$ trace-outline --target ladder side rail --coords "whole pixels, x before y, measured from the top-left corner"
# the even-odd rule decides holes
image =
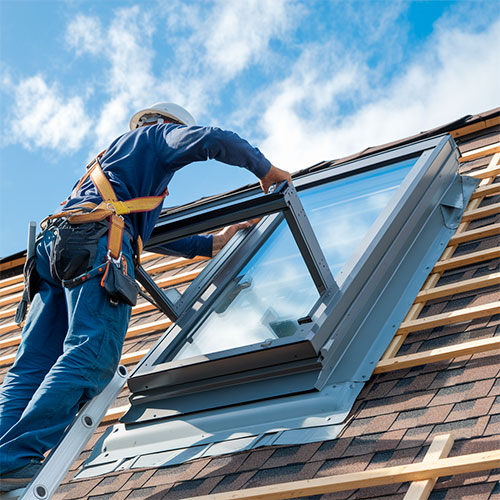
[[[120,365],[111,381],[102,392],[84,405],[68,428],[59,442],[53,449],[43,464],[40,470],[19,498],[23,500],[50,500],[64,478],[67,472],[93,434],[109,407],[119,394],[126,382],[128,373],[126,368]]]

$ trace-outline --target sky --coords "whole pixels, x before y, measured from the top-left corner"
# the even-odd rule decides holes
[[[39,222],[65,199],[89,160],[127,129],[131,114],[162,100],[186,106],[200,125],[212,125],[235,131],[256,146],[277,166],[293,172],[321,161],[342,157],[372,146],[403,138],[465,116],[500,106],[500,0],[416,1],[390,0],[163,0],[132,1],[98,0],[0,0],[0,258],[26,249],[26,231],[30,219]],[[187,166],[175,175],[164,206],[174,206],[256,181],[247,170],[210,161]]]

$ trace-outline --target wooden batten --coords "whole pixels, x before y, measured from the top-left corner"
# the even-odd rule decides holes
[[[500,175],[500,166],[497,165],[496,167],[488,167],[484,169],[472,171],[467,173],[468,176],[474,177],[480,179],[485,179],[495,177],[499,175]]]
[[[456,475],[494,469],[500,466],[500,450],[492,451],[439,459],[383,468],[373,469],[357,472],[325,477],[281,483],[229,492],[195,497],[191,497],[191,500],[279,500],[325,494],[330,493],[411,481],[432,481],[439,477]],[[449,445],[444,445],[441,454],[445,452]]]
[[[423,462],[432,462],[447,457],[453,445],[454,441],[450,434],[443,434],[434,438],[429,449],[424,457]],[[407,491],[403,500],[427,500],[437,481],[437,477],[434,478],[420,481],[415,481],[411,483]]]
[[[11,277],[0,280],[0,290],[10,286],[17,283],[23,282],[24,278],[24,276],[22,273]]]
[[[478,318],[485,317],[497,314],[500,309],[500,302],[492,302],[494,303],[485,304],[457,310],[408,321],[403,322],[398,330],[399,334],[414,332],[451,324],[467,321]]]
[[[429,351],[424,351],[412,354],[398,356],[391,359],[390,358],[379,361],[373,373],[384,373],[401,369],[409,368],[435,362],[447,360],[462,356],[500,349],[500,337],[492,337],[463,343],[441,348],[434,349]]]
[[[500,257],[500,247],[494,247],[488,249],[470,253],[447,259],[440,261],[438,261],[434,267],[433,272],[442,272],[446,270],[453,269],[493,259]]]
[[[489,275],[456,282],[426,290],[421,291],[416,297],[415,302],[423,302],[464,292],[488,287],[498,285],[500,285],[500,273],[494,273]]]
[[[450,134],[453,138],[457,138],[465,136],[481,130],[484,130],[497,125],[500,124],[500,115],[495,117],[484,120],[482,120],[470,125],[467,125],[458,129],[451,131]]]
[[[478,187],[471,196],[471,200],[472,199],[483,197],[500,194],[500,183],[492,183],[494,184],[490,184]]]
[[[0,263],[0,272],[6,271],[17,267],[20,266],[24,265],[26,258],[25,256],[19,258],[4,262],[5,263]]]
[[[491,216],[500,213],[500,203],[495,203],[497,204],[493,204],[477,208],[477,209],[467,211],[463,213],[462,221],[470,221]]]
[[[500,223],[496,223],[475,229],[456,234],[449,240],[449,245],[455,245],[489,237],[493,236],[497,236],[500,232]]]
[[[461,162],[470,161],[479,158],[498,153],[500,152],[500,142],[496,142],[496,143],[471,150],[462,154],[459,160]]]

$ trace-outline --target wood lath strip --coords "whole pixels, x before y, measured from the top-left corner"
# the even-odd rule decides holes
[[[467,211],[463,213],[462,221],[470,221],[494,215],[500,213],[500,203],[495,203],[497,204],[493,204],[477,208],[477,209]]]
[[[102,423],[107,424],[113,421],[115,421],[122,417],[130,407],[129,405],[120,407],[113,408],[108,410],[105,415],[101,421],[101,425],[104,424]]]
[[[468,176],[474,177],[480,179],[485,179],[495,177],[499,175],[500,175],[500,166],[496,166],[494,167],[488,167],[484,169],[468,172],[467,173]]]
[[[18,325],[14,322],[10,322],[2,325],[0,325],[0,334],[2,334],[6,333],[20,329],[20,326]],[[0,348],[5,347],[3,344],[4,344],[5,340],[0,340]]]
[[[500,310],[500,302],[489,303],[439,314],[413,320],[403,322],[398,331],[399,334],[409,333],[461,322],[497,314]]]
[[[145,301],[140,304],[137,305],[132,308],[132,316],[136,315],[152,310],[156,308],[154,305],[147,301]]]
[[[488,287],[500,284],[500,273],[494,273],[489,275],[488,275],[461,281],[421,291],[416,297],[415,302],[423,302],[464,292]]]
[[[144,350],[138,351],[123,355],[120,360],[120,364],[127,365],[134,364],[140,361],[144,356],[150,352],[150,349],[146,349]]]
[[[120,361],[121,364],[128,365],[136,363],[142,359],[149,351],[149,348],[144,350],[138,351],[123,355]],[[0,357],[0,366],[12,365],[15,359],[15,354],[11,354],[4,356]]]
[[[130,328],[127,333],[126,338],[130,338],[147,333],[152,333],[159,330],[168,328],[172,323],[170,319],[165,319],[163,320],[147,323]],[[20,344],[21,339],[21,335],[17,335],[0,341],[0,349],[9,347]],[[156,308],[148,302],[132,307],[132,316],[151,310]],[[14,321],[0,326],[0,334],[7,333],[11,331],[14,331],[20,328]],[[15,314],[15,308],[9,310],[13,314]]]
[[[178,274],[178,275],[166,278],[156,281],[157,286],[161,288],[165,288],[189,282],[196,278],[200,274],[201,270],[196,270],[187,272]]]
[[[470,221],[463,221],[459,225],[454,236],[450,241],[432,272],[426,280],[421,290],[423,292],[430,290],[437,286],[443,271],[454,266],[465,265],[465,262],[470,263],[472,258],[489,258],[492,253],[491,248],[487,251],[491,254],[486,256],[480,252],[476,252],[475,257],[463,256],[452,258],[458,244],[464,240],[472,241],[477,237],[482,237],[486,232],[483,227],[478,231],[467,231]],[[398,330],[395,336],[384,353],[381,359],[386,360],[394,358],[403,344],[409,332]],[[412,306],[407,314],[403,323],[405,323],[417,320],[425,305],[424,301],[420,302],[416,301]],[[465,210],[474,210],[478,208],[484,197],[478,197],[470,200]],[[488,177],[480,181],[479,185],[476,189],[491,185],[493,181],[493,177]],[[493,166],[494,158],[490,162],[489,167]],[[492,235],[497,234],[498,231],[493,230]],[[441,262],[443,268],[438,268]]]
[[[475,159],[480,158],[500,152],[500,142],[496,142],[496,143],[478,148],[472,150],[467,152],[463,153],[459,159],[460,162],[470,161]]]
[[[125,337],[125,339],[133,338],[142,335],[154,333],[160,331],[165,330],[172,325],[172,321],[168,319],[146,323],[129,328]],[[6,348],[19,345],[21,341],[21,335],[16,335],[0,341],[0,349]],[[0,357],[0,366],[4,366],[8,364],[12,364],[16,354],[11,354],[6,356]],[[135,357],[137,353],[131,353],[131,356]]]
[[[493,259],[500,257],[500,247],[495,247],[475,252],[473,252],[448,259],[438,261],[434,267],[433,272],[442,272],[446,270],[453,269]]]
[[[21,335],[20,334],[13,336],[9,336],[9,337],[0,341],[0,349],[4,349],[10,347],[19,345],[21,341]]]
[[[155,274],[185,267],[185,266],[209,260],[207,257],[200,256],[192,259],[181,258],[177,258],[168,262],[157,264],[145,269],[150,274]],[[24,276],[22,273],[2,280],[0,280],[0,296],[6,295],[23,289]],[[159,254],[155,254],[151,253],[149,259],[150,260],[160,257],[166,257]],[[14,285],[18,287],[8,288]]]
[[[450,434],[443,434],[434,438],[422,462],[432,462],[447,457],[453,445],[454,441]],[[427,500],[438,479],[436,478],[412,482],[403,499],[404,500]]]
[[[6,271],[22,265],[24,265],[26,258],[25,256],[19,258],[8,261],[5,262],[0,264],[0,272]]]
[[[471,196],[471,199],[473,199],[481,197],[486,197],[488,196],[500,194],[500,183],[492,183],[494,184],[490,184],[482,186],[477,187]]]
[[[127,333],[125,338],[127,339],[135,337],[142,334],[151,333],[166,329],[172,325],[172,321],[169,319],[162,319],[162,320],[150,322],[139,325],[134,326],[128,329]]]
[[[164,257],[163,255],[151,252],[143,252],[141,255],[140,261],[141,265],[145,264],[145,263],[155,259],[157,258]]]
[[[6,309],[2,311],[0,311],[0,319],[8,318],[9,317],[14,316],[17,308],[17,305],[16,307],[8,309]]]
[[[179,258],[168,262],[156,264],[156,265],[146,268],[145,269],[150,275],[177,269],[185,267],[189,265],[209,260],[207,259],[209,258],[200,256],[192,259]]]
[[[24,287],[24,283],[22,282],[20,283],[19,283],[0,288],[0,296],[4,296],[21,291],[22,291]]]
[[[194,263],[208,260],[206,257],[198,257],[193,259],[188,259],[180,258],[170,262],[156,265],[146,269],[147,272],[151,274],[156,274],[162,272],[178,269]],[[0,296],[7,295],[19,291],[23,289],[23,275],[22,274],[0,281]],[[167,281],[169,278],[165,278]]]
[[[374,373],[383,373],[422,365],[440,361],[447,360],[462,356],[499,349],[500,349],[500,337],[490,337],[492,338],[481,339],[436,349],[405,355],[398,356],[394,358],[381,360],[375,368]]]
[[[8,355],[7,355],[0,357],[0,366],[12,365],[15,359],[15,354],[10,354]]]
[[[175,276],[165,278],[156,282],[160,288],[165,288],[187,283],[195,279],[202,270],[198,269],[196,270],[179,274]],[[10,295],[0,300],[0,307],[17,302],[21,299],[22,292]],[[154,309],[153,305],[149,303],[143,304],[133,309],[132,314],[138,314],[141,312],[145,312]],[[15,309],[11,309],[12,310],[15,315]],[[22,289],[22,284],[20,288]]]
[[[7,287],[20,282],[23,282],[24,278],[24,276],[22,273],[11,277],[0,280],[0,289]]]
[[[492,127],[500,123],[500,116],[490,118],[486,120],[482,120],[473,124],[465,126],[450,132],[450,135],[454,138],[462,137],[473,133],[482,130]]]
[[[0,300],[0,307],[14,303],[18,302],[20,301],[22,296],[22,292],[18,293],[12,294],[1,299]]]
[[[150,311],[156,308],[154,305],[149,302],[145,301],[137,305],[132,308],[132,316],[138,315],[145,312]],[[0,319],[11,317],[15,316],[17,306],[0,312]],[[2,326],[0,326],[0,334],[2,331]],[[5,330],[4,333],[10,330]]]
[[[496,469],[500,466],[500,450],[477,453],[453,457],[441,458],[436,460],[368,470],[332,476],[273,484],[223,493],[191,497],[191,500],[280,500],[292,498],[296,498],[384,485],[414,481],[434,480],[439,477]]]
[[[500,232],[500,223],[495,223],[497,224],[492,224],[482,227],[460,233],[455,234],[450,240],[449,245],[454,246],[464,243],[493,236],[497,236]]]

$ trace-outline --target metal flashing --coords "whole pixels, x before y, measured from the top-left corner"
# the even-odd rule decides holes
[[[348,412],[363,386],[362,383],[347,382],[326,387],[322,390],[195,413],[178,418],[156,421],[143,424],[117,424],[109,428],[95,446],[91,455],[76,478],[89,477],[127,468],[167,465],[183,462],[207,455],[233,452],[273,444],[283,444],[324,435],[334,438],[341,429]]]

